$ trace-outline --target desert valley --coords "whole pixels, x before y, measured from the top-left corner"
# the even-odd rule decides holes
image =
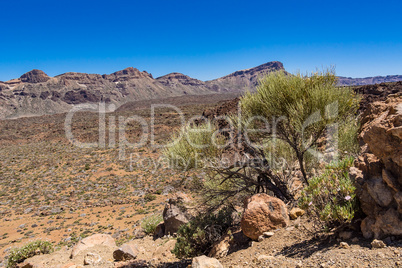
[[[302,202],[314,178],[321,178],[329,168],[315,161],[312,169],[304,158],[306,170],[301,171],[301,163],[291,156],[287,166],[262,172],[262,168],[244,167],[245,173],[233,173],[239,186],[213,183],[236,169],[211,167],[178,168],[169,164],[166,146],[177,133],[182,133],[183,123],[202,116],[216,124],[217,130],[227,131],[219,118],[236,116],[263,87],[262,77],[281,72],[285,80],[295,76],[285,71],[282,62],[274,61],[249,69],[241,70],[215,80],[201,81],[177,72],[155,78],[149,73],[131,67],[108,75],[77,73],[72,72],[50,77],[40,70],[33,70],[16,79],[0,83],[0,267],[189,267],[317,267],[402,267],[402,197],[401,186],[402,122],[402,75],[357,79],[338,77],[334,88],[352,91],[357,101],[355,114],[359,121],[355,145],[352,136],[345,138],[348,149],[339,153],[353,158],[345,169],[353,184],[353,193],[349,191],[340,207],[353,197],[359,205],[352,217],[336,225],[338,219],[326,221],[322,215],[317,218],[312,206],[314,199],[304,208]],[[226,202],[211,206],[208,202],[232,189],[229,220],[218,218],[229,210]],[[268,174],[273,184],[259,184],[262,174]],[[242,147],[241,154],[257,158],[250,150]],[[234,150],[225,148],[220,158],[232,154]],[[222,192],[202,192],[211,185]],[[92,104],[90,112],[83,108],[84,104]],[[251,183],[239,182],[245,175]],[[244,193],[239,189],[245,185],[249,188]],[[321,137],[317,151],[326,139]],[[202,214],[218,215],[207,219]],[[199,125],[196,120],[187,129]],[[211,193],[217,194],[209,199],[204,198]],[[71,136],[66,135],[68,122]],[[346,167],[337,167],[332,170],[341,170]],[[102,113],[98,112],[101,107],[106,107]],[[214,178],[214,171],[221,175]],[[132,146],[142,141],[141,146]]]

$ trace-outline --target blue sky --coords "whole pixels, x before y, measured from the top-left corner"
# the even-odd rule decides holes
[[[207,0],[199,1],[125,1],[121,0],[111,1],[59,0],[50,1],[0,0],[0,81],[16,78],[33,68],[40,69],[52,76],[71,71],[105,74],[131,66],[150,72],[156,77],[172,72],[180,72],[202,80],[214,79],[240,69],[250,68],[269,61],[277,60],[283,62],[286,69],[291,72],[301,71],[306,72],[335,64],[338,75],[356,77],[393,74],[402,74],[402,21],[399,16],[402,9],[402,1],[252,1],[211,1]]]

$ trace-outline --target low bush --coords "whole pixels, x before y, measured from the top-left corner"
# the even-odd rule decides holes
[[[142,228],[146,234],[153,234],[155,230],[159,223],[163,222],[163,218],[161,214],[154,214],[143,219],[141,225]]]
[[[320,223],[319,226],[327,228],[338,227],[351,222],[354,217],[356,209],[356,201],[355,188],[352,181],[349,176],[348,171],[353,163],[353,158],[349,157],[337,162],[326,166],[325,170],[321,176],[315,177],[309,180],[310,185],[303,189],[301,197],[298,205],[308,213],[314,221]]]
[[[7,268],[13,268],[17,266],[17,264],[22,262],[26,259],[34,256],[40,254],[47,254],[53,252],[53,246],[50,242],[38,240],[27,244],[19,248],[12,249],[8,257],[7,266]]]
[[[188,170],[194,168],[200,168],[204,167],[205,162],[212,160],[217,157],[218,157],[221,151],[220,146],[225,143],[223,136],[219,134],[216,126],[209,122],[196,126],[190,126],[172,136],[173,144],[167,147],[164,151],[165,156],[173,167],[184,170]]]
[[[147,193],[144,197],[145,202],[149,202],[154,201],[157,197],[154,195],[150,193]]]
[[[232,224],[232,219],[231,215],[233,210],[229,208],[224,208],[216,213],[212,213],[202,214],[183,226],[181,226],[177,233],[177,242],[172,252],[179,258],[189,258],[201,255],[207,255],[213,244],[219,240],[224,235],[225,235],[228,229]]]

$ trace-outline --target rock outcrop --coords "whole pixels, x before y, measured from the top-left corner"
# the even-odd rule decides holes
[[[254,240],[258,240],[258,237],[262,235],[265,232],[285,227],[289,224],[289,220],[288,213],[285,203],[281,200],[277,198],[264,194],[257,194],[250,197],[245,200],[244,208],[244,212],[241,221],[241,228],[244,234],[248,237]]]
[[[360,135],[360,139],[362,144],[362,150],[361,154],[355,162],[355,167],[351,168],[350,172],[355,182],[357,195],[360,201],[361,207],[363,211],[367,216],[361,223],[361,227],[364,237],[369,238],[382,238],[392,235],[402,235],[402,134],[402,93],[390,95],[385,102],[375,102],[369,105],[362,115],[362,130]]]
[[[187,204],[190,200],[188,196],[184,194],[178,194],[174,197],[169,199],[167,204],[165,206],[163,213],[165,235],[172,235],[177,232],[180,227],[181,226],[189,221],[192,215],[188,211]]]

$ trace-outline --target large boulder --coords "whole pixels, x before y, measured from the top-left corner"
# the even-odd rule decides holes
[[[223,268],[222,264],[216,259],[214,258],[209,258],[204,255],[194,258],[193,258],[191,267],[194,268]]]
[[[139,252],[139,250],[136,244],[132,241],[122,245],[120,248],[116,249],[113,253],[113,258],[117,261],[124,261],[134,259],[136,258]]]
[[[256,194],[246,199],[244,205],[244,212],[241,221],[241,227],[244,234],[248,237],[254,240],[258,240],[259,236],[263,235],[263,233],[268,231],[280,228],[285,227],[289,224],[289,220],[288,213],[285,203],[279,199],[265,194]]]
[[[192,215],[188,211],[187,204],[190,200],[188,196],[184,194],[178,194],[174,197],[169,199],[167,204],[165,206],[163,213],[164,227],[165,231],[165,235],[171,235],[177,232],[180,227],[181,226],[189,221]]]
[[[356,193],[359,199],[362,210],[367,216],[361,223],[361,229],[364,237],[377,239],[392,235],[402,235],[402,203],[402,139],[402,93],[390,95],[386,101],[382,102],[376,102],[369,105],[362,115],[362,127],[360,135],[361,149],[361,153],[355,162],[355,167],[350,168],[350,174],[354,181],[356,188]]]
[[[90,236],[83,239],[76,244],[73,248],[71,252],[70,258],[74,258],[76,256],[81,252],[89,248],[99,245],[106,246],[112,248],[116,248],[116,244],[114,239],[109,235],[105,234],[96,234],[91,236]]]

